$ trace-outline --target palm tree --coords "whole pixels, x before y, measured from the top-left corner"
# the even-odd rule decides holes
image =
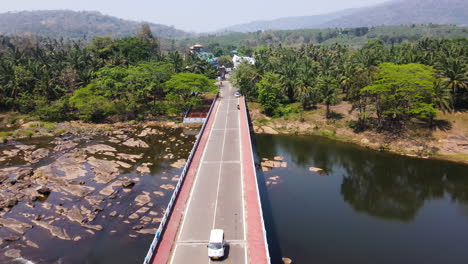
[[[434,106],[435,106],[445,113],[447,111],[452,111],[453,109],[451,103],[450,89],[443,83],[443,80],[438,79],[434,85],[434,93],[432,98]]]
[[[326,115],[327,119],[331,117],[331,115],[330,106],[335,104],[339,102],[338,93],[339,88],[336,79],[332,76],[328,74],[320,75],[317,81],[318,89],[320,93],[321,97],[321,101],[326,105]]]
[[[460,89],[468,89],[468,78],[467,74],[468,70],[466,63],[460,58],[452,57],[444,57],[440,59],[437,65],[438,69],[443,73],[444,77],[443,81],[448,89],[451,91],[452,96],[451,105],[452,109],[456,109],[455,108],[458,98],[458,94]]]

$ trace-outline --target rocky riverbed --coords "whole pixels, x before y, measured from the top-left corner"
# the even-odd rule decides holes
[[[84,135],[64,134],[58,137],[42,137],[10,141],[0,145],[0,263],[16,263],[21,260],[28,260],[34,263],[105,263],[109,262],[131,263],[127,260],[142,260],[160,220],[194,142],[198,128],[167,128],[155,126],[147,126],[127,125],[100,134]]]

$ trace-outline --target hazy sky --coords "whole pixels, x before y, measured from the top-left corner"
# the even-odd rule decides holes
[[[234,1],[220,0],[203,0],[199,1],[187,0],[113,0],[0,0],[0,12],[28,10],[60,9],[83,10],[96,10],[106,14],[122,18],[171,25],[180,29],[200,32],[216,30],[231,25],[249,22],[255,20],[268,19],[291,16],[309,15],[320,14],[349,8],[367,6],[384,2],[387,0],[238,0]]]

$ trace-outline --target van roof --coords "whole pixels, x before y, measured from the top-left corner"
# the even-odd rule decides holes
[[[221,229],[214,229],[212,230],[211,231],[210,238],[209,242],[212,243],[222,243],[223,241],[224,231]]]

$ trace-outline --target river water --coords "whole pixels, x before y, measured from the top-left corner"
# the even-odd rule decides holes
[[[342,143],[319,137],[282,135],[256,135],[255,140],[259,159],[263,159],[263,169],[258,168],[258,176],[265,178],[265,184],[261,184],[265,218],[270,238],[270,248],[274,259],[285,257],[291,258],[294,264],[306,264],[310,263],[331,264],[358,263],[362,264],[387,263],[464,264],[468,262],[468,166],[444,161],[418,159],[373,151],[350,144]],[[323,169],[322,173],[310,171],[311,166]],[[273,160],[282,160],[273,166],[264,159]]]
[[[25,263],[25,259],[37,264],[65,263],[70,264],[142,263],[177,181],[195,140],[199,128],[131,127],[114,129],[106,135],[49,137],[26,139],[0,144],[0,177],[4,177],[0,185],[0,202],[16,197],[18,202],[11,208],[0,209],[0,263]],[[49,187],[51,191],[49,195],[37,198],[35,188],[41,185]],[[13,181],[21,170],[31,171],[23,178]],[[124,187],[125,182],[132,182],[129,187]]]

